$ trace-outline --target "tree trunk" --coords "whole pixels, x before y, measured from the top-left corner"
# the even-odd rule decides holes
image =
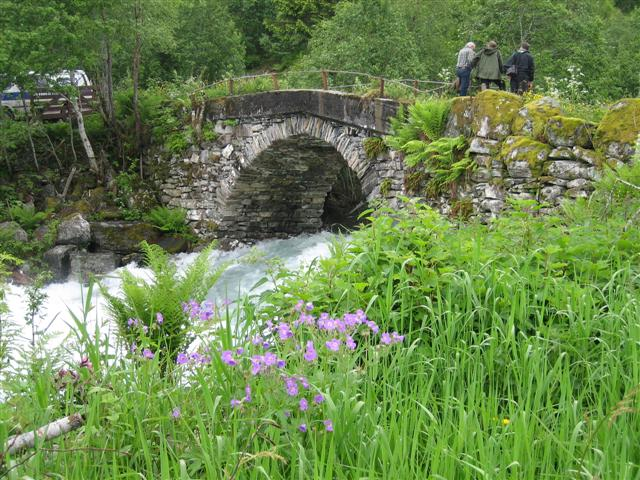
[[[92,146],[85,129],[83,116],[78,98],[67,98],[76,116],[78,127],[78,131],[89,162],[90,170],[96,174],[100,181],[100,172]]]
[[[27,108],[26,103],[24,96],[24,90],[25,89],[21,88],[20,95],[22,104],[26,118],[27,122],[27,132],[31,150],[35,166],[37,171],[39,171],[39,164],[33,140],[31,125],[31,116]]]
[[[45,426],[33,431],[9,437],[5,442],[4,446],[4,450],[0,455],[0,462],[8,455],[14,455],[26,449],[35,447],[36,437],[42,441],[47,441],[58,437],[81,427],[85,422],[81,414],[74,414],[67,417],[52,422]]]
[[[135,36],[135,43],[133,51],[132,77],[133,87],[133,105],[135,124],[135,128],[136,144],[139,155],[142,149],[142,126],[139,107],[139,79],[142,41],[140,28],[142,21],[142,8],[140,2],[136,1],[134,8],[134,15],[136,27]]]

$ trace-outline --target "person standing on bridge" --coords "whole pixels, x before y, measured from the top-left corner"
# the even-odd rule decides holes
[[[510,86],[511,92],[516,93],[521,95],[525,92],[531,90],[533,85],[535,66],[533,57],[529,51],[530,45],[526,42],[522,42],[520,49],[513,53],[505,64],[506,72],[510,79]]]
[[[503,64],[500,52],[496,41],[490,41],[474,58],[473,65],[477,66],[476,77],[481,81],[481,90],[487,90],[491,83],[496,83],[500,90],[504,90],[504,83],[502,79]]]
[[[456,70],[456,74],[459,81],[459,88],[460,96],[466,96],[469,88],[471,77],[472,67],[472,63],[475,56],[475,50],[476,46],[473,42],[469,42],[458,53]]]

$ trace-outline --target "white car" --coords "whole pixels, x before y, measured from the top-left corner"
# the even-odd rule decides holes
[[[34,107],[42,119],[54,120],[67,118],[71,111],[67,101],[61,93],[53,91],[51,85],[73,85],[78,87],[80,101],[83,113],[92,113],[91,105],[94,95],[89,78],[83,70],[64,70],[57,74],[46,76],[36,76],[36,90],[32,93],[27,91],[23,93],[18,85],[12,84],[2,92],[2,107],[4,112],[12,117],[19,116]],[[34,76],[34,71],[29,73]]]

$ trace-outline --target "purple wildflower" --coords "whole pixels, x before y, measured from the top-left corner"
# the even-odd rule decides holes
[[[323,422],[325,426],[325,430],[328,432],[334,432],[332,420],[328,419],[326,420],[323,421]]]
[[[230,404],[232,408],[236,408],[240,406],[242,402],[241,401],[236,399],[232,399],[230,402]]]
[[[300,382],[304,389],[309,389],[310,385],[308,382],[307,378],[303,376],[299,376],[298,379],[299,383]]]
[[[321,404],[324,400],[324,398],[322,394],[316,394],[313,399],[314,403],[319,404]]]
[[[179,353],[177,356],[176,360],[176,364],[179,365],[183,365],[187,363],[188,363],[189,359],[187,355],[184,353]]]
[[[313,303],[309,302],[307,302],[305,306],[306,310],[308,311],[312,311],[314,307]]]
[[[237,364],[236,360],[233,357],[233,353],[229,350],[224,350],[221,354],[221,358],[224,363],[230,366],[236,366]]]
[[[174,407],[172,411],[172,416],[174,419],[178,419],[181,415],[181,411],[179,407]]]
[[[307,411],[309,406],[308,402],[305,398],[301,398],[299,402],[299,407],[301,411]]]
[[[150,349],[146,348],[143,350],[142,356],[145,358],[150,360],[154,358],[154,354]]]
[[[293,377],[289,377],[285,379],[285,385],[287,393],[290,396],[297,396],[299,392],[297,383],[295,378]]]
[[[377,334],[379,332],[379,328],[375,322],[371,321],[367,321],[366,324],[374,334]]]
[[[244,354],[245,351],[244,348],[240,348],[242,347],[238,348],[237,347],[236,354],[236,355],[240,355]]]
[[[345,344],[349,350],[355,350],[356,346],[356,344],[352,337],[347,335],[346,337]]]
[[[256,375],[259,374],[262,369],[263,357],[261,356],[255,355],[250,358],[250,360],[252,365],[251,370],[252,375]]]
[[[381,342],[386,345],[392,344],[391,343],[392,341],[391,336],[389,333],[385,332],[381,334]]]
[[[91,371],[93,370],[92,362],[90,361],[88,356],[82,356],[81,359],[81,361],[79,365],[79,368],[86,368]]]
[[[300,432],[305,433],[307,432],[307,427],[305,423],[301,423],[298,428]]]
[[[335,338],[328,341],[325,344],[327,348],[328,349],[335,352],[339,351],[340,346],[342,342],[338,339]]]
[[[289,324],[287,323],[281,323],[277,326],[279,338],[284,341],[285,341],[290,338],[293,337],[293,332],[292,332]]]
[[[130,347],[130,351],[131,353],[135,353],[137,350],[137,346],[135,342],[132,342],[131,346]]]
[[[251,402],[251,389],[250,385],[247,384],[245,387],[245,396],[244,401],[247,402]]]
[[[401,343],[404,339],[404,335],[399,335],[399,333],[394,331],[391,335],[394,343]]]
[[[314,347],[313,341],[309,340],[306,345],[306,350],[303,356],[304,360],[308,362],[312,362],[316,360],[318,358],[317,353]]]
[[[127,324],[129,327],[133,327],[137,326],[139,322],[137,319],[129,318],[127,322]]]
[[[299,312],[303,309],[304,305],[304,301],[303,300],[299,300],[295,306],[294,309]]]
[[[164,318],[162,314],[163,313],[157,312],[156,316],[156,320],[158,325],[162,325],[164,321]]]
[[[145,324],[144,326],[143,324],[142,329],[145,335],[146,334],[148,333],[148,328]]]
[[[278,360],[277,356],[273,353],[271,352],[267,352],[263,357],[263,361],[266,366],[275,366]]]
[[[286,363],[284,360],[280,359],[278,359],[277,364],[276,363],[277,368],[284,368]]]

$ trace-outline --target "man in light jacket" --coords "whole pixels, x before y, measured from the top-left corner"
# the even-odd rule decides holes
[[[459,51],[457,61],[456,70],[456,74],[459,80],[460,96],[466,96],[469,88],[472,68],[472,62],[475,56],[475,51],[476,45],[472,42],[468,42],[464,48]]]

